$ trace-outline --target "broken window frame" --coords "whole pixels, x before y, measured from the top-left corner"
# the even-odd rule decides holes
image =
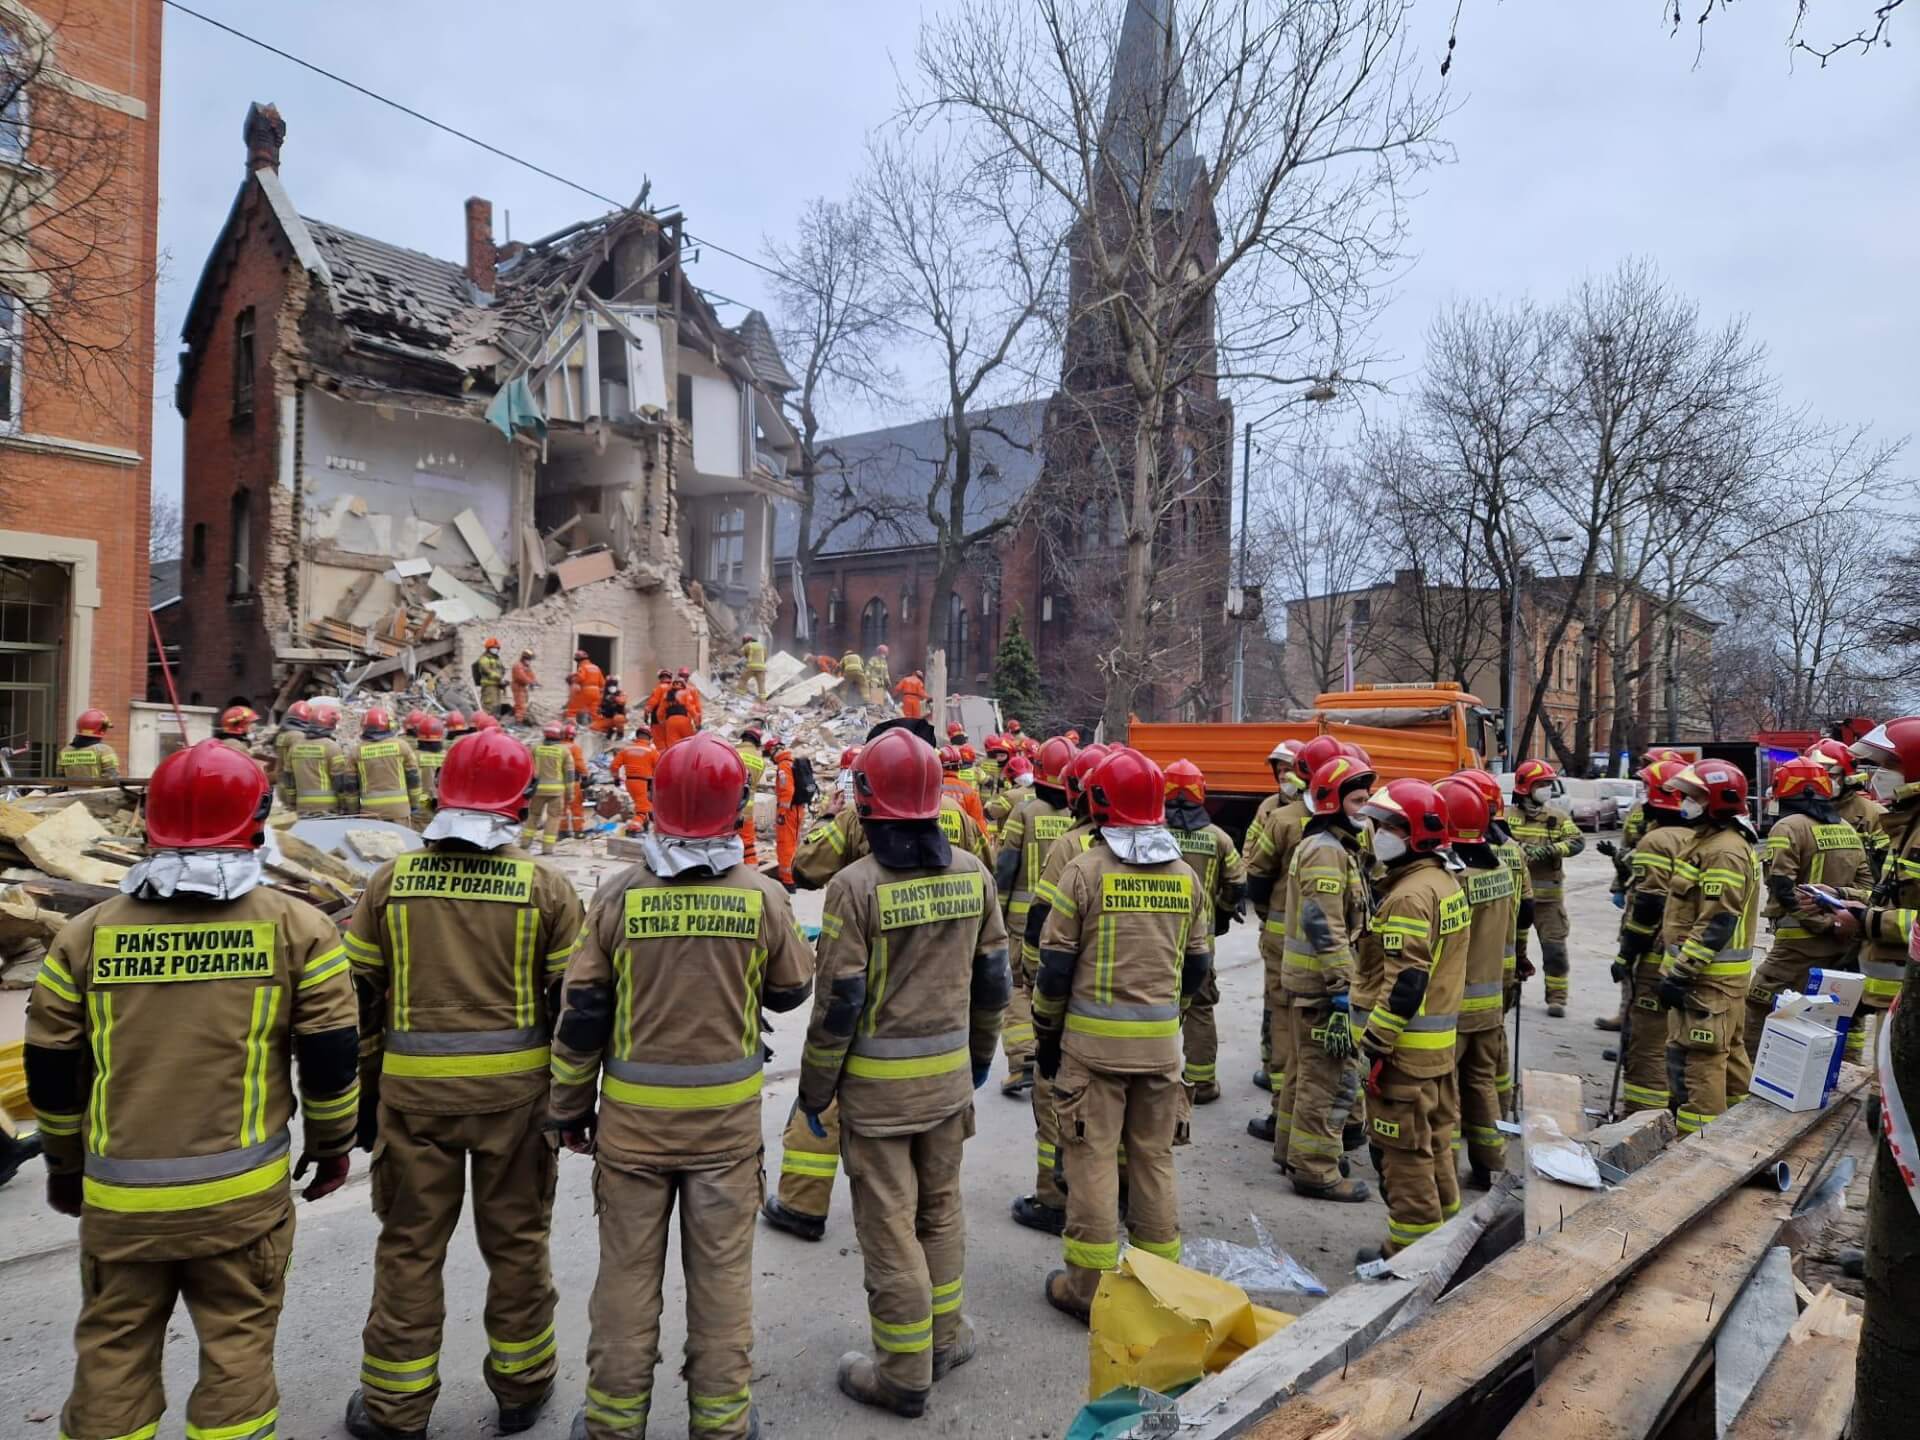
[[[256,366],[256,339],[257,333],[254,307],[249,306],[240,310],[234,317],[232,360],[232,414],[237,418],[253,415]]]
[[[23,402],[25,306],[9,291],[0,288],[0,434],[18,433],[22,425],[24,412]]]
[[[251,492],[243,488],[235,490],[230,502],[230,558],[228,592],[228,600],[245,600],[252,596],[251,569],[252,534],[251,529]]]
[[[744,506],[728,506],[715,509],[709,513],[707,524],[708,540],[708,580],[724,590],[743,588],[746,571],[746,512]],[[723,560],[720,553],[723,544],[728,548],[729,555]]]

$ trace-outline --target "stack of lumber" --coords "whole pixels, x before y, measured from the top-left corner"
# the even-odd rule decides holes
[[[1792,1275],[1793,1212],[1854,1136],[1868,1072],[1848,1066],[1827,1109],[1791,1113],[1757,1100],[1741,1104],[1700,1134],[1671,1143],[1672,1118],[1657,1111],[1579,1138],[1622,1182],[1594,1191],[1529,1174],[1519,1242],[1475,1268],[1502,1227],[1511,1231],[1518,1206],[1502,1188],[1394,1259],[1387,1278],[1358,1281],[1181,1399],[1182,1418],[1196,1440],[1397,1440],[1417,1436],[1522,1440],[1738,1440],[1791,1433],[1798,1440],[1840,1440],[1850,1408],[1859,1319],[1843,1295],[1809,1293]],[[1528,1131],[1539,1114],[1573,1137],[1581,1125],[1580,1084],[1572,1077],[1527,1073]],[[1782,1163],[1791,1175],[1784,1192],[1776,1175]]]

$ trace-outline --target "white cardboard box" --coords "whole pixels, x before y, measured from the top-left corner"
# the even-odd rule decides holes
[[[1843,1033],[1808,1016],[1807,1009],[1833,1009],[1831,1003],[1820,1005],[1805,997],[1783,1004],[1767,1018],[1755,1060],[1750,1093],[1789,1111],[1804,1111],[1823,1107],[1832,1094],[1842,1053]]]
[[[1849,1028],[1848,1023],[1856,1017],[1858,1007],[1864,995],[1866,976],[1859,972],[1817,969],[1810,972],[1806,995],[1811,996],[1832,996],[1838,1007],[1830,1013],[1819,1011],[1812,1012],[1825,1023],[1838,1022],[1838,1027],[1844,1031]]]

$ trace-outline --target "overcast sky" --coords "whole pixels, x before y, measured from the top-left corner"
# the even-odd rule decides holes
[[[1920,91],[1907,47],[1819,66],[1791,60],[1782,40],[1789,3],[1742,5],[1714,19],[1697,69],[1692,32],[1669,40],[1655,0],[1576,5],[1468,0],[1450,84],[1457,109],[1446,130],[1458,162],[1428,174],[1412,207],[1414,260],[1380,329],[1381,348],[1402,360],[1382,373],[1411,378],[1429,319],[1454,297],[1531,295],[1546,300],[1630,254],[1651,255],[1712,320],[1743,313],[1770,348],[1787,394],[1835,421],[1870,422],[1888,437],[1920,433],[1920,386],[1913,357],[1920,316],[1913,238],[1920,228]],[[472,0],[458,7],[358,0],[303,4],[192,0],[193,7],[604,193],[629,198],[650,175],[653,204],[682,206],[692,231],[747,254],[784,229],[809,195],[842,193],[860,166],[865,135],[893,109],[896,65],[909,66],[921,8],[904,0],[717,0],[687,6],[601,2],[550,8]],[[181,315],[243,173],[242,121],[250,100],[277,102],[288,127],[281,175],[302,214],[452,259],[462,258],[462,203],[472,193],[494,201],[497,231],[530,240],[605,207],[169,9],[166,16],[161,195],[160,395],[154,440],[156,492],[177,493],[183,460],[171,388]],[[691,273],[702,287],[763,306],[766,277],[709,249]],[[1427,62],[1437,64],[1454,0],[1423,0],[1416,18]],[[1817,12],[1867,11],[1865,0],[1838,0]]]

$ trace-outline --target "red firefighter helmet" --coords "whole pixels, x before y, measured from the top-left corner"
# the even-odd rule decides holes
[[[1815,759],[1826,765],[1834,772],[1837,784],[1842,784],[1856,772],[1857,764],[1854,752],[1846,743],[1834,738],[1822,738],[1809,747],[1804,753],[1807,758]]]
[[[1450,842],[1456,844],[1486,844],[1488,837],[1489,807],[1483,792],[1478,785],[1459,775],[1443,778],[1434,787],[1444,804]]]
[[[886,656],[891,653],[887,644],[881,643],[876,648],[876,654],[880,656]]]
[[[667,835],[692,839],[718,838],[736,833],[747,794],[747,771],[737,750],[715,734],[701,731],[665,751],[658,760],[654,778],[653,818],[656,829]]]
[[[1022,722],[1016,718],[1011,718],[1006,723],[1007,732],[1011,735],[1019,735],[1022,731]]]
[[[100,737],[112,726],[111,721],[104,710],[96,708],[89,708],[80,714],[76,721],[75,730],[77,735]]]
[[[971,765],[977,762],[978,754],[974,747],[969,744],[963,744],[958,747],[960,758],[963,765]]]
[[[1016,781],[1026,776],[1030,776],[1035,773],[1033,764],[1024,753],[1013,757],[1007,764],[1006,773],[1011,780]]]
[[[676,673],[676,677],[682,680],[690,679],[691,675],[690,667],[684,666],[680,666]]]
[[[1056,788],[1063,786],[1065,772],[1072,762],[1077,752],[1073,742],[1062,736],[1053,736],[1039,746],[1034,768],[1036,784]]]
[[[1475,787],[1486,804],[1490,820],[1503,817],[1505,806],[1504,796],[1497,778],[1490,771],[1478,768],[1470,768],[1458,772],[1449,778],[1463,781]]]
[[[946,727],[946,735],[950,741],[956,741],[965,734],[964,726],[958,722],[949,722]]]
[[[1351,741],[1342,741],[1342,750],[1365,765],[1371,767],[1373,763],[1369,752],[1359,743]]]
[[[1087,777],[1101,764],[1110,752],[1110,747],[1103,744],[1093,744],[1080,749],[1063,772],[1062,784],[1070,801],[1077,802],[1084,796]]]
[[[515,819],[523,815],[534,776],[532,757],[525,747],[497,727],[478,731],[448,751],[440,772],[437,801],[442,809],[472,810]]]
[[[855,763],[860,752],[859,747],[850,746],[843,748],[839,760],[839,768],[843,770],[850,769]]]
[[[1012,742],[1005,734],[992,734],[987,737],[985,743],[986,751],[990,756],[994,755],[1009,756],[1012,751]]]
[[[1530,796],[1537,787],[1550,784],[1557,778],[1558,770],[1547,760],[1536,758],[1529,758],[1521,762],[1515,769],[1513,787],[1515,794]]]
[[[550,741],[562,741],[565,737],[565,728],[562,722],[548,722],[543,728],[543,737]]]
[[[1903,790],[1920,782],[1920,717],[1903,717],[1876,726],[1854,744],[1853,751],[1855,757],[1877,767],[1898,770],[1904,781]]]
[[[574,740],[578,733],[576,724],[570,723],[565,723],[562,727],[563,738],[569,741]]]
[[[486,637],[483,643],[483,650],[490,651],[496,651],[500,649],[502,643],[498,637]]]
[[[583,662],[589,659],[588,653],[583,649],[576,649],[573,658],[578,662]]]
[[[1370,789],[1378,777],[1372,768],[1348,754],[1337,753],[1325,760],[1307,781],[1307,802],[1310,812],[1316,815],[1333,815],[1340,813],[1344,796],[1357,786]]]
[[[1164,772],[1167,799],[1184,799],[1196,803],[1204,803],[1206,796],[1206,784],[1204,774],[1194,762],[1182,757],[1168,765]]]
[[[1145,755],[1126,746],[1114,747],[1085,780],[1090,815],[1096,825],[1121,827],[1157,825],[1164,822],[1166,781],[1160,767]]]
[[[361,720],[361,728],[363,733],[370,731],[391,731],[393,727],[391,714],[384,708],[374,707],[364,713]]]
[[[1402,777],[1389,782],[1370,796],[1362,812],[1379,823],[1397,821],[1407,826],[1407,847],[1415,855],[1431,854],[1447,843],[1450,828],[1447,807],[1434,786],[1423,780]]]
[[[952,745],[946,745],[939,748],[937,756],[941,769],[947,772],[957,772],[962,763],[961,753],[959,749]]]
[[[496,715],[482,711],[475,714],[472,719],[470,729],[476,732],[494,731],[500,729],[500,722]]]
[[[1295,773],[1304,781],[1310,781],[1327,761],[1343,754],[1342,742],[1329,735],[1317,735],[1299,744],[1295,754]]]
[[[1688,757],[1675,747],[1654,747],[1647,750],[1646,761],[1647,765],[1660,761],[1666,761],[1685,765],[1688,761]]]
[[[314,725],[324,732],[330,733],[337,727],[340,717],[340,710],[330,702],[319,702],[311,706]]]
[[[939,815],[944,757],[953,747],[947,747],[939,754],[911,732],[897,728],[884,732],[861,749],[853,767],[856,811],[861,820],[929,820]]]
[[[1680,795],[1702,802],[1705,815],[1712,818],[1731,818],[1745,813],[1748,800],[1748,781],[1738,767],[1724,760],[1702,759],[1680,770],[1668,783]]]
[[[444,718],[446,730],[450,734],[464,733],[470,728],[464,713],[457,709],[451,709],[446,714]]]
[[[1681,809],[1681,797],[1671,786],[1672,780],[1686,768],[1686,763],[1660,759],[1644,767],[1636,775],[1647,788],[1646,804],[1648,808],[1677,815]]]
[[[218,727],[221,733],[243,739],[259,718],[256,712],[244,705],[231,706],[221,714]]]
[[[423,741],[440,741],[444,739],[448,728],[446,722],[439,717],[423,714],[419,722],[417,733],[418,738]]]
[[[289,707],[284,718],[288,721],[306,725],[311,725],[315,718],[313,707],[305,699],[295,701]]]
[[[256,849],[264,840],[264,821],[271,804],[271,792],[263,769],[255,761],[212,739],[168,755],[154,770],[147,791],[145,818],[148,845],[156,849]]]
[[[427,718],[425,712],[417,707],[410,710],[403,719],[402,724],[403,732],[408,735],[417,735],[423,722]]]
[[[1803,755],[1774,767],[1771,779],[1771,792],[1775,799],[1805,798],[1832,799],[1838,794],[1838,781],[1832,770],[1822,761]]]

